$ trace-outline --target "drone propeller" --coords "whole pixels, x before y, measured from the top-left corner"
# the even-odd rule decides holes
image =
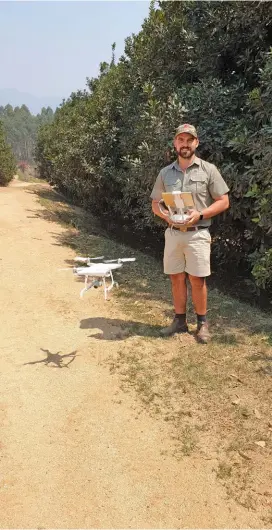
[[[119,262],[117,263],[129,262],[133,262],[137,259],[135,258],[118,258],[116,259],[108,260],[104,260],[104,263],[112,263]]]
[[[92,261],[103,260],[104,258],[104,256],[94,257],[95,258],[89,257],[80,257],[78,256],[74,258],[74,261],[85,263],[90,262],[88,261]]]

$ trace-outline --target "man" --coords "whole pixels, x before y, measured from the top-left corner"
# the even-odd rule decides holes
[[[153,212],[168,222],[169,226],[165,231],[164,273],[170,275],[175,315],[173,322],[161,332],[163,336],[169,336],[175,333],[183,333],[188,331],[186,316],[187,294],[186,276],[188,275],[192,291],[192,298],[197,318],[197,339],[202,343],[207,343],[210,337],[206,319],[207,305],[207,290],[205,278],[210,275],[210,253],[211,237],[209,231],[211,218],[224,211],[229,207],[228,187],[218,170],[214,165],[196,157],[195,152],[199,144],[197,132],[194,126],[189,124],[185,124],[178,127],[173,142],[178,158],[175,162],[162,169],[157,178],[151,194]],[[173,224],[170,219],[168,210],[164,209],[164,216],[161,212],[158,203],[162,198],[162,192],[171,192],[174,191],[192,192],[196,208],[189,210],[189,217],[185,224]]]

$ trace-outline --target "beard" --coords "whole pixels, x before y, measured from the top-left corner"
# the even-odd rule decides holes
[[[186,148],[181,148],[178,150],[176,150],[177,155],[182,158],[184,159],[188,159],[192,157],[195,151],[194,149],[188,147]]]

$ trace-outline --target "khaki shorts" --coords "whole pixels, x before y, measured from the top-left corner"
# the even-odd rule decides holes
[[[210,259],[211,237],[210,233],[208,229],[203,229],[195,231],[191,231],[183,232],[167,228],[165,234],[164,265],[164,274],[175,274],[185,272],[193,276],[204,277],[211,275],[210,266]]]

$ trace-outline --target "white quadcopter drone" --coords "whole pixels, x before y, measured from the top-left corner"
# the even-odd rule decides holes
[[[73,261],[85,264],[85,266],[79,266],[73,267],[73,273],[77,276],[85,276],[85,287],[81,290],[80,295],[81,299],[89,289],[104,286],[104,296],[105,300],[108,300],[108,293],[114,286],[118,287],[118,283],[113,278],[113,271],[122,267],[124,262],[133,262],[137,258],[121,258],[109,260],[104,260],[104,256],[94,258],[88,257],[75,257]],[[106,279],[109,278],[111,283],[107,287]]]

